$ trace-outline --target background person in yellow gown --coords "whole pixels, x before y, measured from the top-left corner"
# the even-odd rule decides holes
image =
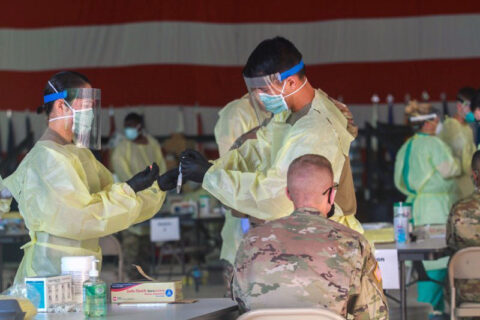
[[[413,101],[406,107],[406,113],[416,133],[413,137],[408,140],[400,149],[396,156],[394,175],[395,184],[398,190],[407,196],[406,202],[413,203],[412,212],[415,228],[431,224],[446,225],[449,212],[452,205],[458,198],[458,187],[454,178],[461,174],[461,166],[459,160],[453,156],[451,149],[436,135],[439,120],[439,116],[430,104]],[[421,281],[418,285],[418,301],[429,303],[433,306],[434,311],[433,315],[440,315],[444,310],[443,286],[429,281]],[[441,282],[445,281],[448,257],[433,261],[427,261],[423,263],[429,277],[434,280]]]
[[[270,117],[268,113],[263,110],[255,110],[253,105],[250,103],[248,93],[239,99],[234,100],[227,104],[219,113],[219,118],[215,126],[214,132],[217,145],[218,145],[220,157],[226,154],[232,147],[237,139],[247,132],[261,125],[264,121]],[[233,216],[231,211],[227,210],[225,216],[225,222],[221,232],[222,240],[222,244],[220,256],[225,268],[224,273],[224,277],[227,288],[226,292],[230,295],[230,281],[233,271],[233,265],[235,258],[237,249],[242,238],[243,238],[242,219],[237,217]],[[243,222],[248,221],[246,217]]]
[[[127,228],[131,225],[148,219],[160,209],[166,194],[159,187],[159,183],[165,191],[175,185],[176,175],[158,177],[158,166],[154,164],[123,183],[113,183],[113,176],[101,163],[97,161],[88,147],[97,148],[100,135],[98,128],[100,109],[100,89],[92,89],[89,80],[83,75],[69,71],[56,74],[48,82],[44,91],[44,103],[38,111],[46,114],[49,122],[47,130],[23,160],[16,171],[2,182],[3,186],[9,190],[18,203],[20,212],[30,233],[31,241],[24,246],[24,256],[15,278],[15,283],[22,283],[25,276],[43,276],[60,274],[61,257],[66,256],[78,256],[92,255],[99,259],[103,258],[98,243],[99,238]]]
[[[144,131],[144,121],[141,115],[132,112],[127,115],[124,120],[124,134],[125,138],[116,146],[112,154],[112,168],[114,173],[120,181],[124,182],[131,178],[135,174],[153,162],[158,163],[160,170],[160,174],[163,174],[167,169],[161,147],[158,141],[153,137]]]
[[[115,148],[112,154],[111,161],[113,172],[119,181],[124,182],[131,178],[134,174],[149,164],[154,162],[158,164],[160,169],[160,175],[166,171],[166,165],[160,145],[156,139],[145,132],[144,127],[144,120],[142,116],[136,113],[129,113],[124,120],[124,137]],[[122,238],[122,243],[124,250],[124,261],[125,269],[130,279],[142,276],[132,267],[132,264],[138,264],[144,267],[150,263],[150,247],[149,230],[148,226],[142,225],[134,225],[121,232]]]
[[[457,100],[456,104],[457,112],[453,117],[449,117],[444,121],[442,130],[439,136],[451,149],[455,157],[459,159],[461,164],[462,174],[455,179],[460,189],[460,197],[464,198],[472,194],[474,190],[474,186],[471,177],[471,167],[470,165],[472,157],[476,149],[471,124],[475,122],[475,117],[471,105],[471,101],[475,93],[475,89],[468,87],[463,87],[457,94]]]

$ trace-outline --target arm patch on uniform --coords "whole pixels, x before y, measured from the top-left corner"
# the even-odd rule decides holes
[[[374,272],[375,279],[380,283],[382,282],[382,278],[380,269],[378,263],[377,261]]]

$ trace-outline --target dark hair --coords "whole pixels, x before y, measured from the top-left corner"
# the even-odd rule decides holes
[[[475,94],[472,98],[470,102],[470,108],[473,113],[475,111],[475,109],[480,108],[480,90],[477,90]]]
[[[144,118],[139,114],[134,112],[130,112],[132,113],[127,114],[124,120],[124,122],[131,121],[137,122],[143,126]]]
[[[253,51],[250,55],[243,70],[243,75],[247,77],[254,77],[263,76],[285,71],[290,69],[302,61],[302,55],[292,42],[282,37],[276,37],[271,39],[267,39],[261,42]],[[296,74],[302,79],[305,75],[305,67]]]
[[[472,157],[471,168],[473,171],[478,170],[480,170],[480,151],[476,151],[473,155]]]
[[[81,87],[86,84],[90,84],[90,82],[86,76],[80,73],[73,71],[61,71],[48,80],[55,88],[59,92],[66,90],[64,89]],[[51,102],[44,104],[37,108],[37,113],[41,114],[41,113],[45,112],[48,116],[51,112],[55,101],[51,101]],[[55,90],[47,83],[44,89],[44,96],[50,94],[55,93]]]
[[[457,94],[456,99],[456,100],[461,102],[462,103],[467,102],[471,102],[471,101],[474,96],[476,92],[476,91],[474,88],[470,87],[464,87],[460,89],[459,90]]]

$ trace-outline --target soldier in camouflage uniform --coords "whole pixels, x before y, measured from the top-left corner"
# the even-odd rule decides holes
[[[251,229],[245,236],[237,253],[234,270],[233,295],[242,311],[265,308],[306,307],[326,308],[344,317],[352,316],[356,319],[388,319],[388,307],[382,288],[380,271],[367,240],[360,234],[347,227],[327,219],[327,213],[331,211],[336,189],[331,166],[327,159],[318,155],[304,155],[293,161],[289,168],[287,176],[287,186],[289,198],[294,202],[295,210],[290,216],[268,222]]]
[[[475,246],[480,246],[480,156],[480,150],[473,155],[472,164],[472,174],[475,186],[475,190],[473,194],[466,198],[458,202],[453,206],[449,215],[447,226],[447,245],[456,251],[465,248]],[[457,290],[457,302],[471,302],[480,303],[480,280],[473,280],[457,279],[454,284]]]

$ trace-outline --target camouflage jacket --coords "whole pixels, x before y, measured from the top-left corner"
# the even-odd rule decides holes
[[[459,250],[467,247],[476,246],[480,246],[480,191],[476,191],[470,196],[457,202],[452,208],[448,217],[447,230],[447,242],[448,246],[455,250]]]
[[[452,208],[448,217],[447,230],[447,243],[449,247],[456,251],[465,248],[475,246],[480,246],[480,191],[476,190],[471,196],[457,202]],[[457,279],[455,283],[459,302],[480,302],[480,280],[474,279]]]
[[[250,230],[243,239],[238,250],[234,269],[233,296],[243,311],[264,308],[289,307],[319,307],[328,309],[345,317],[350,314],[356,319],[388,319],[388,307],[382,288],[380,271],[367,240],[360,234],[340,224],[325,218],[312,209],[301,209],[294,212],[289,216],[262,224]]]

